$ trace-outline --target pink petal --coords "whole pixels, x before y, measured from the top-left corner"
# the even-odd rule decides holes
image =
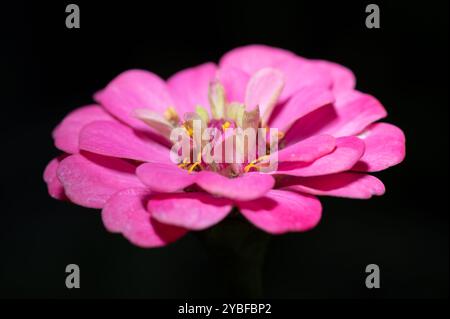
[[[331,152],[335,149],[336,145],[336,140],[333,136],[329,135],[317,135],[299,142],[295,144],[289,146],[281,150],[276,154],[279,162],[311,162]]]
[[[214,63],[206,63],[201,65],[180,71],[169,78],[167,82],[171,95],[175,102],[175,106],[181,115],[186,112],[190,112],[194,111],[196,106],[200,105],[206,107],[209,105],[208,92],[210,82],[215,79],[216,71],[216,67]]]
[[[171,163],[170,158],[170,150],[147,137],[141,132],[137,132],[131,128],[120,123],[102,121],[98,121],[89,124],[84,127],[80,134],[79,147],[84,150],[98,154],[107,156],[131,159],[139,161],[150,161]]]
[[[282,72],[269,68],[264,68],[254,74],[251,78],[247,85],[245,99],[245,104],[248,110],[252,110],[259,106],[261,116],[264,122],[268,121],[269,116],[276,104],[279,96],[284,86],[284,78]]]
[[[385,123],[376,123],[369,126],[362,134],[358,135],[365,142],[365,152],[361,159],[353,168],[353,170],[373,172],[383,170],[402,162],[405,157],[405,135],[401,129],[393,125]]]
[[[324,105],[330,104],[334,102],[334,95],[327,89],[316,87],[304,87],[295,93],[287,103],[278,105],[274,110],[271,116],[270,127],[274,127],[279,129],[284,132],[285,132],[300,118]]]
[[[47,165],[44,171],[43,178],[47,185],[48,192],[50,196],[56,199],[63,200],[67,198],[64,192],[64,188],[57,177],[57,169],[60,163],[65,157],[65,155],[52,159]]]
[[[309,60],[299,57],[285,59],[273,67],[281,71],[285,78],[285,86],[279,99],[281,103],[283,102],[300,90],[305,87],[316,87],[324,89],[328,89],[332,87],[332,79],[329,73],[316,65]]]
[[[230,67],[228,68],[223,68],[219,69],[217,76],[220,83],[224,86],[225,90],[226,98],[228,102],[237,102],[244,103],[245,95],[245,90],[250,77],[248,74],[239,69]]]
[[[315,65],[329,73],[332,79],[332,89],[335,94],[338,95],[354,89],[356,84],[356,80],[355,76],[351,70],[339,64],[327,61],[316,60],[314,61]]]
[[[216,224],[226,217],[232,208],[232,204],[230,200],[214,197],[208,194],[202,193],[192,193],[154,194],[148,203],[148,209],[153,217],[163,223],[194,230],[202,230],[207,228]]]
[[[226,53],[221,59],[219,64],[221,68],[231,67],[234,68],[239,69],[248,74],[251,75],[263,68],[268,67],[272,67],[278,64],[282,61],[288,58],[293,58],[297,56],[293,53],[283,49],[262,45],[249,45],[233,49]]]
[[[108,199],[116,192],[123,189],[135,187],[142,187],[142,184],[134,174],[135,168],[134,166],[120,159],[105,157],[93,154],[75,154],[64,159],[60,164],[57,170],[57,175],[65,190],[66,194],[71,201],[82,206],[93,208],[102,208]]]
[[[360,139],[353,136],[336,138],[336,149],[331,153],[322,157],[311,163],[280,163],[278,167],[278,171],[274,173],[305,177],[310,176],[315,176],[326,175],[345,171],[351,169],[362,156],[364,152],[364,142]]]
[[[145,188],[131,188],[122,190],[114,194],[106,203],[102,211],[102,217],[105,227],[110,231],[116,233],[122,233],[124,237],[137,246],[145,248],[150,248],[164,246],[178,239],[186,233],[185,229],[161,223],[154,219],[146,209],[150,194]]]
[[[130,70],[122,73],[115,78],[102,90],[96,93],[94,97],[97,102],[101,104],[112,114],[127,124],[137,129],[152,130],[140,120],[136,118],[133,111],[136,109],[141,109],[146,108],[162,114],[169,107],[174,105],[166,85],[164,81],[156,75],[150,72],[142,70]]]
[[[317,86],[329,88],[332,84],[332,80],[329,72],[311,61],[304,58],[300,57],[289,51],[273,47],[262,45],[250,45],[234,49],[225,54],[220,61],[220,68],[234,68],[239,69],[251,76],[255,73],[264,68],[273,68],[281,71],[285,79],[285,86],[280,97],[280,101],[286,101],[290,96],[303,87],[308,86]]]
[[[354,135],[359,133],[371,123],[380,119],[387,115],[386,111],[379,101],[372,96],[356,91],[352,91],[339,96],[334,105],[327,105],[316,110],[299,119],[286,134],[285,141],[287,145],[316,134],[330,134],[336,137]]]
[[[102,120],[117,121],[100,107],[97,105],[88,105],[77,109],[68,114],[58,126],[54,130],[52,134],[54,139],[55,145],[58,149],[68,153],[78,153],[79,151],[78,144],[80,131],[85,125],[98,120]]]
[[[179,191],[196,182],[196,172],[189,174],[187,170],[179,168],[176,164],[172,163],[168,164],[158,163],[146,163],[141,165],[137,168],[136,173],[140,180],[153,191],[160,192],[172,192]]]
[[[288,191],[278,190],[272,190],[267,193],[265,197],[255,200],[247,202],[242,202],[236,203],[245,217],[256,226],[267,232],[274,234],[280,234],[288,232],[299,232],[308,230],[315,227],[318,223],[321,217],[322,208],[319,200],[314,196],[296,193]]]
[[[281,182],[280,186],[287,190],[296,191],[317,195],[331,196],[360,199],[366,199],[370,198],[374,195],[380,196],[384,194],[385,190],[383,183],[377,178],[373,176],[365,174],[351,173],[345,172],[336,174],[313,177],[298,177],[286,176],[286,179]]]
[[[196,183],[204,190],[212,194],[221,196],[237,200],[250,200],[258,198],[262,196],[270,190],[274,185],[274,180],[272,176],[257,172],[251,173],[247,173],[241,176],[233,178],[229,178],[213,172],[207,171],[202,171],[197,174]]]
[[[351,91],[337,99],[335,105],[339,119],[325,130],[335,136],[341,136],[354,135],[360,132],[370,124],[386,116],[387,112],[380,102],[373,96],[356,91]]]

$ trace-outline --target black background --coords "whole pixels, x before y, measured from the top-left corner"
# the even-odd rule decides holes
[[[404,129],[407,139],[407,158],[402,164],[379,174],[386,186],[387,194],[367,201],[323,198],[324,214],[320,225],[310,232],[272,237],[264,270],[264,296],[271,298],[311,298],[448,297],[448,10],[448,1],[413,2],[409,1],[377,2],[381,10],[381,29],[367,29],[365,7],[370,2],[330,1],[241,1],[177,2],[161,1],[125,1],[111,2],[75,1],[81,8],[81,29],[65,29],[65,7],[69,2],[28,2],[12,6],[1,4],[1,28],[2,94],[2,147],[0,237],[0,298],[81,297],[159,298],[170,297],[228,297],[221,274],[214,268],[196,237],[191,234],[172,245],[161,249],[145,250],[133,246],[120,236],[110,234],[104,229],[98,212],[51,199],[42,180],[42,173],[47,162],[58,154],[51,139],[51,130],[70,110],[92,102],[92,94],[119,73],[130,68],[149,69],[165,78],[180,69],[207,61],[217,61],[224,52],[239,45],[261,43],[282,47],[307,57],[331,60],[347,66],[356,73],[359,90],[373,94],[381,100],[389,112],[388,121]],[[81,290],[68,290],[65,286],[65,265],[76,262],[81,268]],[[381,290],[368,290],[365,286],[365,265],[377,263],[381,269]]]

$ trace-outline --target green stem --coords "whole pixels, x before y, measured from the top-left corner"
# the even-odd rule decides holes
[[[234,211],[231,216],[212,228],[197,233],[205,248],[215,267],[220,270],[228,290],[228,297],[257,298],[263,297],[263,285],[262,280],[264,260],[266,249],[270,236],[266,233],[256,228]]]

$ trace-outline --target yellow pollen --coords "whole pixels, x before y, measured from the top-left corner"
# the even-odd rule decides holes
[[[268,155],[264,155],[252,161],[244,167],[244,172],[247,173],[248,173],[251,168],[255,168],[258,169],[258,163],[264,160],[269,157]]]
[[[223,130],[224,130],[230,127],[231,123],[228,121],[226,121],[222,126]]]
[[[184,124],[183,125],[183,126],[187,132],[187,133],[191,138],[193,135],[193,127],[190,125],[186,123]]]
[[[183,168],[183,169],[187,166],[189,165],[189,157],[188,159],[187,157],[183,159],[182,163],[181,163],[177,165],[179,168]]]
[[[201,162],[195,162],[188,170],[189,175],[191,172],[192,174],[192,172],[195,168],[196,167],[201,164],[199,163]]]
[[[201,159],[202,155],[201,152],[198,152],[197,159],[198,160],[189,167],[188,172],[189,174],[192,173],[192,172],[198,165],[201,169]]]

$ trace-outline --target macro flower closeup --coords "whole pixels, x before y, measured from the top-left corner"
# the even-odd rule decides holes
[[[391,124],[378,121],[388,116],[385,108],[375,97],[355,90],[355,76],[350,70],[333,62],[306,59],[286,50],[260,45],[252,45],[234,49],[225,54],[217,64],[210,62],[180,71],[166,81],[150,71],[129,70],[120,74],[94,96],[95,104],[80,107],[66,116],[53,132],[54,144],[63,154],[50,161],[45,170],[44,179],[52,197],[90,208],[100,209],[105,227],[112,232],[121,233],[132,243],[141,247],[160,247],[176,240],[191,230],[204,230],[220,222],[236,209],[251,223],[270,234],[305,231],[317,226],[322,214],[322,206],[317,196],[331,196],[360,199],[383,195],[385,191],[383,183],[370,173],[381,171],[401,162],[405,156],[405,138],[402,130]],[[232,160],[207,161],[204,157],[203,144],[222,148],[231,137],[227,132],[236,128],[253,129],[260,133],[276,129],[276,136],[263,136],[263,147],[254,150],[254,156],[247,156],[250,145],[239,146],[236,140],[232,141]],[[172,132],[177,129],[186,133],[188,145],[200,147],[200,152],[181,155],[173,150]],[[218,137],[204,141],[194,133],[194,122],[200,123],[200,135],[213,128]],[[276,159],[276,169],[266,169],[268,159]]]

